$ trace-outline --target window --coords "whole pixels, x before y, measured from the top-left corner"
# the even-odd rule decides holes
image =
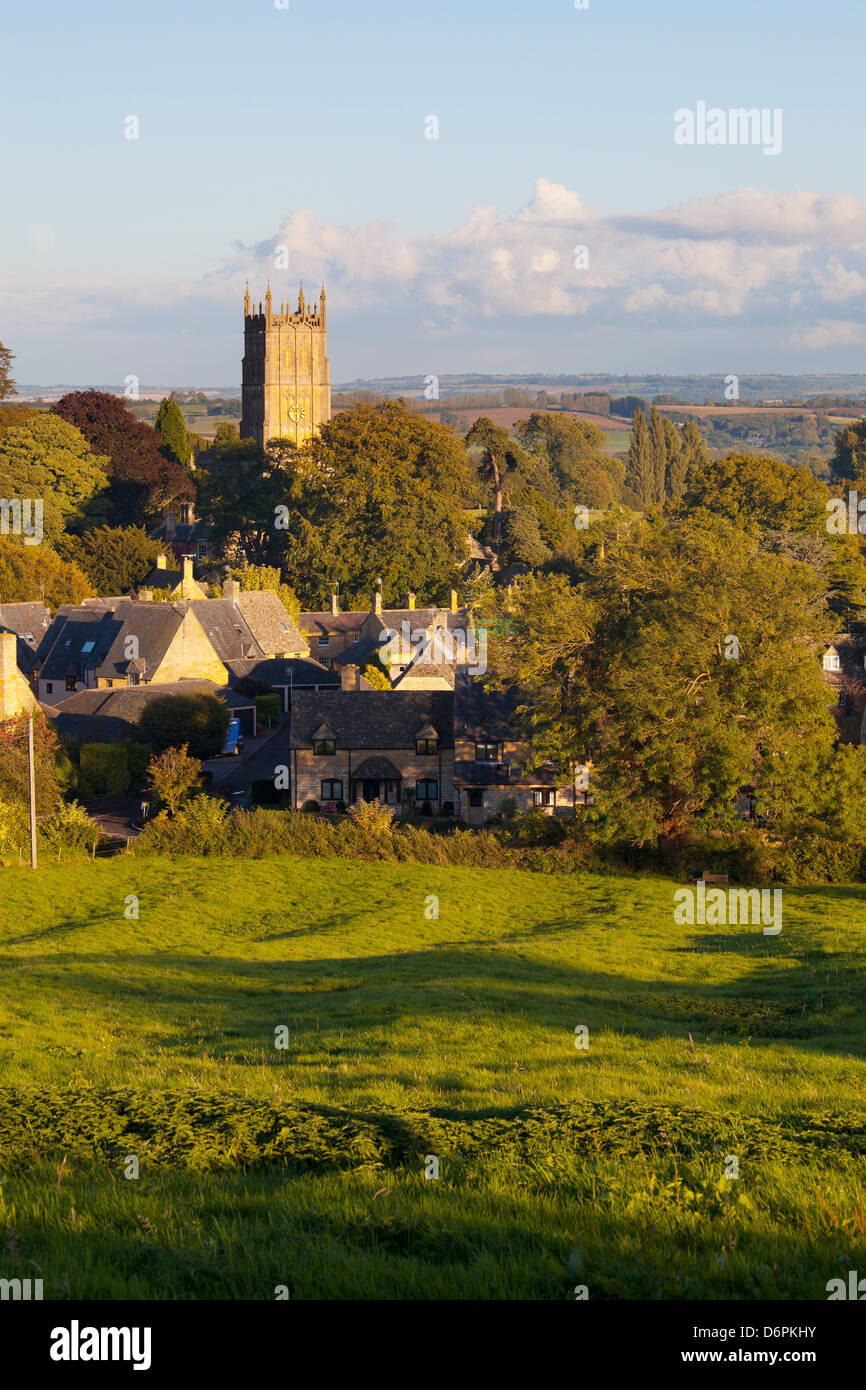
[[[416,800],[420,802],[428,801],[433,802],[438,800],[438,781],[435,779],[421,779],[416,782]]]
[[[356,633],[353,638],[353,642],[357,645],[360,641],[360,633]]]
[[[844,692],[840,692],[838,698],[838,706],[842,714],[846,715],[850,713],[850,700],[848,694]]]
[[[329,756],[335,754],[335,739],[330,738],[313,740],[313,753],[317,756]]]
[[[479,808],[483,807],[483,792],[479,790],[474,790],[469,792],[469,806],[475,808]]]
[[[399,804],[399,782],[394,779],[388,779],[385,783],[385,800],[386,804]]]
[[[321,781],[321,800],[324,802],[339,802],[343,800],[343,784],[342,780],[336,779],[327,779]]]
[[[65,686],[66,690],[76,691],[77,680],[75,676],[66,676]]]
[[[498,761],[498,742],[477,742],[475,746],[475,760],[485,762],[494,762]]]
[[[555,790],[551,788],[533,789],[533,802],[535,806],[548,806],[553,807],[555,804]]]
[[[46,685],[46,693],[50,694],[53,693],[53,683],[49,682]]]
[[[834,651],[830,651],[825,654],[823,660],[823,670],[836,671],[840,670],[840,659],[838,653]]]
[[[81,647],[82,654],[90,654],[94,649],[96,644],[94,640],[87,640]]]
[[[416,754],[419,756],[435,756],[438,750],[438,741],[436,738],[416,739]]]
[[[330,634],[321,634],[318,638],[318,646],[321,648],[327,648],[330,644]]]
[[[208,544],[206,541],[198,541],[196,544],[197,554],[197,558],[202,559],[207,558]]]

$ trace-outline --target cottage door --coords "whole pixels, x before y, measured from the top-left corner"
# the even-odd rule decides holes
[[[366,801],[379,801],[380,797],[380,781],[375,779],[363,779],[363,799]]]

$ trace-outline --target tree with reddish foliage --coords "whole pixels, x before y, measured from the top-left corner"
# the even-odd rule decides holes
[[[191,474],[174,460],[163,456],[161,435],[146,423],[137,421],[125,407],[121,398],[110,393],[89,390],[66,394],[51,408],[54,412],[78,428],[96,453],[109,456],[109,500],[112,523],[123,525],[152,524],[169,507],[195,499],[196,491]]]

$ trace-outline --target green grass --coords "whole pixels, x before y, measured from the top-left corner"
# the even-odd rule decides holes
[[[570,1297],[579,1282],[595,1297],[824,1297],[826,1279],[866,1258],[866,1206],[860,1185],[866,1142],[863,934],[864,888],[785,889],[783,934],[767,939],[758,929],[675,926],[672,882],[661,878],[537,874],[337,860],[154,860],[122,858],[0,873],[0,1162],[9,1242],[0,1257],[0,1278],[42,1271],[51,1297],[271,1298],[282,1283],[297,1297]],[[424,1179],[424,1156],[439,1157],[440,1179]],[[725,1155],[737,1155],[741,1177],[725,1179]],[[140,1178],[123,1178],[127,1155],[139,1157]],[[575,1026],[589,1027],[589,1049],[575,1049]],[[128,895],[139,897],[139,920],[123,917]],[[275,1028],[288,1026],[289,1048],[274,1048]],[[429,894],[439,898],[439,919],[424,916]]]

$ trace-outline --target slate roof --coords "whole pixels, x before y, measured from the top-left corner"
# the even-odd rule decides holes
[[[352,779],[391,780],[401,780],[402,774],[389,759],[380,755],[375,755],[365,759],[356,767],[352,767]]]
[[[516,706],[523,702],[516,686],[503,691],[485,691],[482,677],[474,677],[465,669],[458,669],[455,676],[455,711],[454,726],[455,738],[474,741],[495,740],[519,740],[521,736],[520,722],[515,713]]]
[[[147,575],[139,587],[145,589],[173,590],[183,582],[183,568],[179,569],[159,568],[155,566]]]
[[[494,786],[535,787],[558,787],[571,785],[569,777],[561,772],[551,768],[543,767],[524,773],[512,765],[474,762],[465,760],[456,760],[454,764],[454,784],[464,787],[482,788]]]
[[[316,693],[304,690],[295,693],[293,701],[291,736],[291,748],[311,748],[314,731],[324,722],[334,731],[337,749],[414,749],[418,729],[428,722],[434,726],[442,748],[453,748],[453,693],[443,691],[394,692],[321,690]]]
[[[42,603],[17,603],[0,604],[0,631],[10,631],[15,633],[18,638],[17,647],[17,663],[20,671],[27,677],[32,673],[38,649],[50,625],[51,619],[50,612]]]
[[[365,611],[350,611],[335,615],[328,611],[309,611],[301,612],[298,622],[299,628],[315,637],[321,634],[344,634],[358,631],[369,616],[369,610]]]
[[[200,692],[218,695],[230,708],[251,707],[254,702],[209,680],[202,679],[152,685],[81,691],[54,705],[43,702],[42,707],[55,724],[61,737],[79,742],[116,742],[134,736],[143,711],[152,700],[168,695],[187,695]]]
[[[360,642],[351,644],[333,658],[335,664],[341,666],[356,665],[360,666],[365,665],[369,658],[374,657],[386,639],[378,639],[364,638]]]
[[[69,674],[82,679],[86,671],[93,670],[98,678],[119,679],[132,670],[143,670],[138,664],[134,666],[125,652],[126,637],[135,636],[138,641],[139,659],[144,662],[143,674],[147,677],[157,669],[182,623],[189,604],[185,602],[146,602],[124,599],[111,608],[64,606],[59,609],[37,655],[40,679],[63,680]]]
[[[289,686],[295,688],[318,686],[341,687],[340,674],[312,659],[275,657],[266,659],[240,660],[234,659],[226,662],[231,681],[235,683],[242,678],[248,677],[276,686]]]

